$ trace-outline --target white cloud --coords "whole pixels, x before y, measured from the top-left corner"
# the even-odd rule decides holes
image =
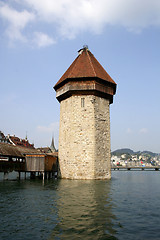
[[[58,148],[59,131],[59,122],[52,122],[54,123],[49,123],[51,124],[44,126],[46,125],[41,125],[37,126],[35,135],[37,136],[36,143],[37,148],[39,146],[46,146],[51,144],[51,137],[55,136],[54,137],[54,139],[56,148]]]
[[[53,39],[46,34],[45,34],[41,32],[36,32],[35,31],[34,36],[33,42],[39,47],[45,47],[56,43]]]
[[[142,134],[146,134],[148,131],[148,129],[146,128],[141,128],[139,132]]]
[[[55,23],[60,27],[61,34],[65,35],[68,37],[73,36],[82,30],[90,30],[94,32],[100,32],[106,24],[116,25],[120,25],[134,31],[138,31],[148,26],[155,25],[160,25],[160,1],[158,0],[99,0],[58,0],[60,1],[52,0],[25,0],[26,4],[33,9],[42,20]]]
[[[6,0],[6,4],[2,4],[2,0],[0,0],[0,13],[1,17],[9,21],[8,36],[13,38],[17,38],[23,40],[22,30],[32,21],[35,19],[37,25],[38,24],[43,23],[60,37],[72,38],[77,36],[82,31],[88,31],[96,34],[102,32],[107,25],[116,25],[124,27],[129,31],[140,32],[145,28],[152,26],[156,26],[160,27],[160,1],[158,0],[85,0],[40,0]],[[18,5],[25,10],[21,11],[16,10]],[[11,3],[15,8],[14,10],[11,6]],[[38,32],[34,28],[33,32]]]
[[[8,22],[8,26],[5,31],[9,38],[9,39],[14,40],[18,40],[25,41],[26,39],[22,34],[22,30],[26,27],[29,22],[34,20],[35,17],[33,13],[31,13],[26,10],[24,10],[20,12],[14,9],[6,4],[4,4],[0,3],[0,17]]]
[[[130,128],[127,128],[127,132],[126,130],[127,134],[129,134],[133,133],[133,130]]]
[[[54,133],[52,132],[57,132],[57,131],[59,128],[59,122],[54,122],[52,123],[47,126],[40,126],[42,125],[37,126],[37,130],[40,132],[45,132],[48,133],[46,132]]]

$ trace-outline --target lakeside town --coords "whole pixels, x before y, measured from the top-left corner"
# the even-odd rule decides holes
[[[125,167],[127,168],[128,166],[133,167],[145,167],[156,166],[160,166],[160,155],[159,153],[155,153],[148,151],[142,151],[134,152],[133,150],[126,148],[122,149],[119,149],[112,152],[111,153],[111,164],[112,168],[117,167]],[[54,145],[54,139],[52,138],[51,144],[52,145],[38,148],[34,148],[34,144],[30,143],[26,135],[25,139],[20,138],[14,135],[12,137],[10,134],[6,135],[1,131],[0,132],[0,143],[7,143],[12,145],[15,146],[26,148],[38,151],[42,153],[53,153],[58,152]],[[1,157],[0,160],[2,160]],[[3,159],[4,161],[4,156]]]
[[[149,151],[142,151],[134,152],[133,150],[129,149],[118,149],[120,150],[113,151],[111,154],[111,165],[114,169],[115,166],[126,167],[130,166],[131,167],[145,167],[156,166],[160,166],[160,154],[151,152]]]
[[[54,144],[54,140],[53,137],[51,143],[50,147],[48,146],[43,147],[35,148],[33,143],[30,143],[26,135],[25,139],[17,137],[18,136],[13,135],[13,136],[9,134],[7,135],[5,135],[1,130],[0,132],[0,143],[7,143],[12,145],[15,146],[26,148],[39,151],[39,152],[46,153],[57,152],[57,151]]]

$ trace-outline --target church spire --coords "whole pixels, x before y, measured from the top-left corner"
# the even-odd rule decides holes
[[[50,148],[54,153],[56,150],[54,143],[54,137],[52,137],[52,140]]]

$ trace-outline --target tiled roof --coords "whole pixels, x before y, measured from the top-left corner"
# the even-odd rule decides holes
[[[94,56],[88,49],[89,48],[84,47],[83,49],[79,50],[79,54],[78,56],[59,80],[54,87],[55,88],[57,88],[57,86],[67,79],[76,79],[78,80],[80,78],[99,78],[108,82],[112,83],[116,85],[116,84],[114,81],[105,70],[102,66],[97,60]]]
[[[20,146],[34,149],[34,144],[31,144],[27,141],[29,140],[23,139],[21,139],[15,136],[9,136],[10,141],[11,139],[12,144],[15,144],[16,146]]]
[[[38,148],[36,149],[43,153],[47,153],[52,151],[51,150],[49,147],[40,147],[42,148]]]
[[[32,149],[24,147],[14,146],[10,144],[4,143],[0,143],[0,155],[3,156],[21,157],[24,157],[25,154],[38,153],[38,150],[34,149]]]
[[[22,153],[21,153],[17,147],[10,144],[4,143],[0,143],[0,155],[5,156],[21,157],[24,157]]]

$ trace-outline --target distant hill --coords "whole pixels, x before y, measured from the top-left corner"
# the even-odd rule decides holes
[[[112,152],[111,154],[114,155],[121,156],[119,155],[126,154],[134,154],[134,151],[128,148],[122,148],[124,149],[119,149]]]
[[[150,151],[144,151],[140,153],[143,154],[147,154],[154,157],[155,156],[159,154],[155,153],[154,153]]]
[[[139,151],[135,152],[132,150],[128,148],[121,148],[123,149],[119,149],[112,152],[110,153],[113,155],[119,156],[123,154],[128,154],[132,155],[137,154],[147,154],[153,157],[159,154],[155,153],[154,153],[150,151],[141,151],[143,152]]]

